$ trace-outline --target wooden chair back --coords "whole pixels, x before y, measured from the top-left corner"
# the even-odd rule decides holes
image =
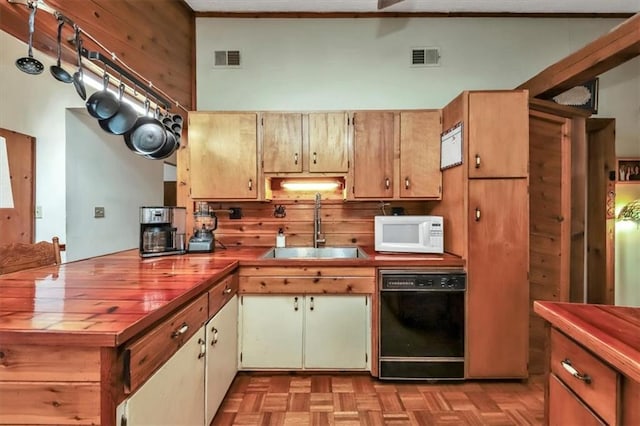
[[[0,275],[21,270],[51,265],[56,265],[61,263],[60,246],[58,237],[53,237],[51,242],[43,241],[31,244],[21,243],[13,243],[0,246]]]

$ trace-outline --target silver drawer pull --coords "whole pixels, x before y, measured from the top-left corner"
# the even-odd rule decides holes
[[[187,325],[189,324],[183,323],[179,328],[172,332],[171,336],[172,338],[176,338],[181,336],[185,334],[188,330],[189,326]]]
[[[591,382],[591,378],[589,375],[581,373],[576,369],[573,367],[569,359],[564,359],[561,363],[562,367],[570,374],[574,377],[588,384],[592,383]]]
[[[230,294],[232,291],[232,289],[228,287],[227,287],[223,290],[223,294]]]

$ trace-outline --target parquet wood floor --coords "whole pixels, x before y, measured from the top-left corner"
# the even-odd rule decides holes
[[[544,407],[544,385],[542,376],[531,378],[528,383],[507,381],[427,382],[394,382],[380,381],[367,375],[313,374],[283,374],[267,375],[260,373],[240,373],[235,379],[212,424],[216,426],[237,425],[411,425],[539,425],[543,423]]]

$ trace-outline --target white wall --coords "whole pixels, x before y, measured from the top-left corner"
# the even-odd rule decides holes
[[[149,160],[133,153],[126,146],[122,136],[111,135],[100,128],[96,120],[87,113],[86,108],[68,110],[66,115],[67,131],[66,157],[73,160],[67,162],[66,170],[67,192],[66,202],[67,220],[67,260],[74,260],[139,247],[139,206],[163,205],[163,162]],[[94,207],[105,207],[105,218],[94,218]]]
[[[36,50],[33,55],[45,64],[46,69],[42,74],[34,76],[23,73],[15,65],[15,60],[26,55],[27,45],[0,30],[0,127],[36,137],[36,205],[42,206],[43,219],[36,219],[35,241],[50,240],[52,236],[59,236],[61,241],[67,244],[67,252],[62,255],[67,261],[137,246],[137,230],[133,229],[132,222],[138,222],[138,213],[131,206],[149,202],[162,203],[162,161],[142,160],[132,152],[124,152],[122,139],[107,143],[98,126],[90,131],[91,123],[77,113],[67,113],[68,109],[84,110],[84,102],[77,94],[72,84],[60,83],[50,75],[49,68],[55,61]],[[93,220],[93,205],[105,205],[107,216],[105,221]],[[65,65],[66,69],[73,72],[74,66]],[[88,88],[88,96],[93,91]]]
[[[615,304],[640,307],[640,224],[635,224],[626,220],[625,222],[616,222],[615,229]],[[616,217],[624,205],[636,199],[640,199],[640,183],[618,183],[616,186]]]

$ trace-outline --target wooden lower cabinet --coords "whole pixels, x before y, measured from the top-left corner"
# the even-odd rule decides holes
[[[184,345],[131,396],[119,405],[116,412],[116,420],[118,425],[136,426],[147,425],[151,426],[170,425],[186,425],[200,426],[204,425],[204,399],[205,347],[205,328],[201,327]]]
[[[640,425],[640,383],[629,378],[608,364],[606,360],[595,355],[586,347],[554,328],[550,328],[550,369],[548,381],[548,394],[547,417],[549,425],[565,425],[569,424],[584,425]]]
[[[529,227],[528,222],[528,193],[527,179],[470,179],[468,185],[469,196],[468,227],[468,264],[466,352],[466,378],[527,378],[529,301],[528,272],[529,257],[528,244]]]
[[[214,317],[210,319],[206,325],[206,346],[205,389],[205,425],[209,425],[213,419],[227,391],[236,375],[238,368],[237,358],[238,336],[238,297],[234,295]]]
[[[549,401],[549,425],[554,426],[578,425],[585,426],[597,426],[606,424],[598,418],[589,407],[585,404],[566,386],[553,374],[549,378],[549,391],[548,395]]]
[[[241,352],[240,369],[337,369],[364,370],[368,367],[370,340],[369,332],[370,322],[370,301],[367,295],[252,295],[242,296],[241,309]]]

